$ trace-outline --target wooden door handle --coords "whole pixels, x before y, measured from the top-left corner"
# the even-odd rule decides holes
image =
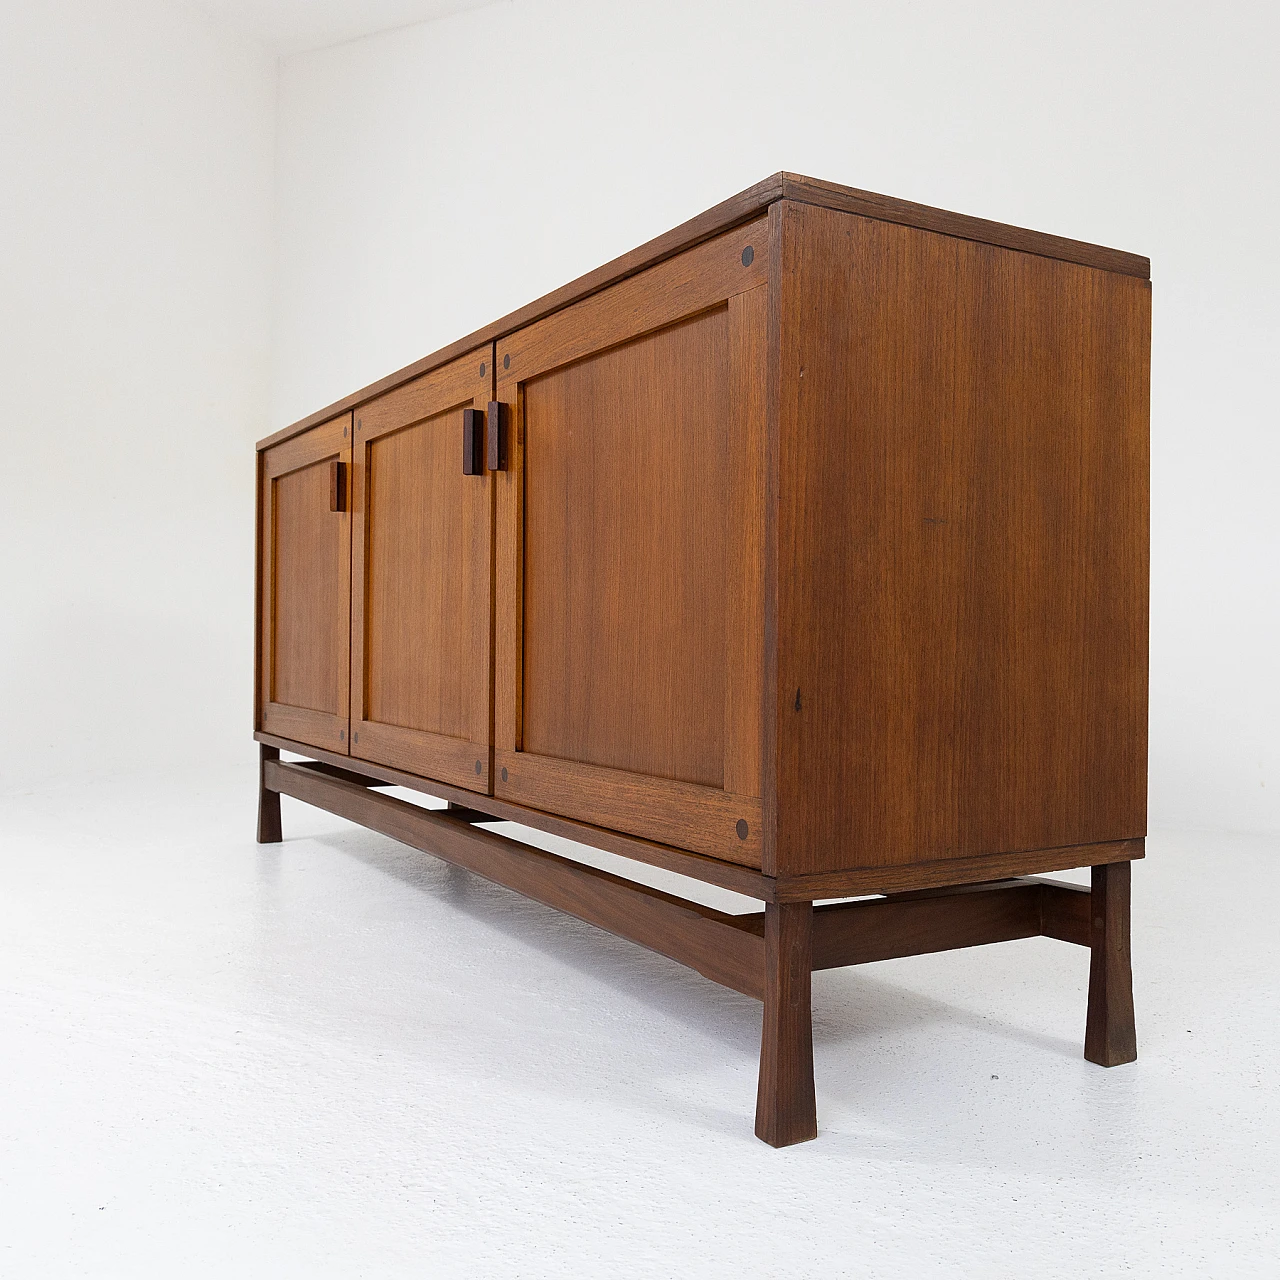
[[[483,438],[484,413],[471,407],[463,410],[463,475],[484,475],[484,464],[482,444]]]
[[[330,464],[330,512],[345,512],[347,508],[347,466],[343,461],[334,459]]]
[[[506,418],[505,405],[501,402],[493,401],[488,403],[488,470],[499,471],[506,469],[507,461]]]

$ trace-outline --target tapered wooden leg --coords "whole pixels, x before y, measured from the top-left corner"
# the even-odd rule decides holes
[[[756,1136],[776,1148],[814,1139],[817,1133],[813,1064],[811,1007],[812,933],[812,903],[765,904],[765,982],[763,1026],[755,1130]]]
[[[265,787],[265,772],[267,761],[279,760],[279,749],[260,743],[258,824],[257,825],[257,842],[262,843],[274,843],[282,841],[280,794]]]
[[[1108,1067],[1134,1061],[1137,1055],[1132,984],[1130,937],[1131,863],[1125,862],[1092,867],[1091,878],[1091,954],[1087,1020],[1084,1055],[1087,1060]]]

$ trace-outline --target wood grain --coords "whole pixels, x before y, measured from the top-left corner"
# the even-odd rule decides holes
[[[357,589],[355,623],[363,632],[363,714],[357,731],[384,725],[452,738],[471,737],[473,701],[487,702],[487,681],[476,681],[485,674],[473,650],[473,615],[477,608],[465,570],[476,519],[485,524],[483,503],[467,504],[467,488],[485,489],[485,479],[461,474],[454,436],[461,437],[461,408],[455,406],[416,424],[361,443],[366,502],[356,525],[357,540],[363,535],[363,593]],[[487,626],[487,598],[478,601],[483,625]]]
[[[495,347],[499,401],[513,406],[508,470],[497,476],[494,793],[652,839],[758,867],[761,856],[763,622],[763,459],[766,410],[768,226],[758,219],[503,341]]]
[[[783,234],[779,443],[776,863],[763,869],[790,875],[872,864],[910,864],[1139,837],[1146,831],[1149,287],[1143,280],[815,207],[786,205]]]
[[[1145,279],[1150,275],[1150,260],[1143,256],[931,207],[790,173],[782,173],[782,193],[785,200],[800,202],[964,239]]]
[[[267,702],[263,709],[263,727],[269,733],[291,740],[310,744],[309,749],[327,748],[345,753],[348,745],[349,716],[340,712],[331,714],[323,711],[295,707],[276,702]]]
[[[721,788],[724,782],[726,557],[728,434],[705,429],[724,412],[730,395],[727,308],[721,308],[533,379],[524,385],[525,477],[522,749],[529,753]]]
[[[885,898],[846,904],[831,904],[814,909],[813,936],[813,969],[819,970],[1040,936],[1040,888],[1007,882],[998,888],[985,887],[979,892],[954,893],[903,900]]]
[[[765,909],[764,952],[764,1008],[755,1129],[756,1136],[773,1147],[782,1147],[813,1139],[817,1136],[816,1105],[813,1070],[811,992],[813,910],[810,903],[768,904]]]
[[[329,749],[346,751],[349,725],[350,519],[348,512],[331,510],[331,463],[350,463],[350,415],[333,420],[264,454],[259,501],[262,510],[259,561],[259,686],[260,724],[263,729]]]
[[[467,818],[455,818],[371,791],[362,785],[318,774],[296,765],[273,762],[266,766],[268,783],[274,789],[468,869],[492,881],[688,965],[710,979],[758,999],[762,998],[765,944],[757,934],[736,924],[736,918],[473,826]]]
[[[894,893],[1046,873],[1145,857],[1145,839],[1135,839],[985,855],[964,859],[946,859],[910,864],[880,864],[831,872],[775,877],[773,881],[777,901],[802,901],[881,893]]]
[[[491,591],[492,487],[486,474],[467,475],[462,471],[464,415],[468,409],[482,414],[492,386],[492,350],[480,349],[362,408],[356,416],[354,458],[352,580],[352,754],[480,791],[489,790],[491,759]]]
[[[1131,893],[1131,865],[1127,862],[1094,866],[1091,875],[1091,957],[1084,1057],[1107,1068],[1136,1060],[1137,1054],[1130,945]]]
[[[769,208],[769,286],[766,305],[765,430],[763,488],[765,505],[762,523],[763,685],[760,698],[762,789],[762,869],[770,876],[776,875],[779,795],[778,655],[780,594],[778,548],[782,479],[781,475],[780,436],[782,381],[782,302],[783,240],[788,204],[779,201]]]
[[[279,760],[279,749],[265,744],[259,744],[259,800],[256,838],[258,843],[279,843],[282,839],[281,815],[279,793],[267,787],[267,774],[268,764]]]
[[[762,805],[759,798],[739,796],[714,788],[541,756],[528,752],[512,752],[495,749],[495,793],[521,803],[597,824],[607,821],[611,828],[759,869],[761,858]]]
[[[763,796],[765,640],[765,457],[768,422],[767,387],[769,290],[766,284],[729,298],[727,315],[729,348],[728,418],[714,430],[725,435],[727,454],[727,516],[724,579],[724,682],[723,789],[730,794],[756,797]],[[763,848],[762,819],[754,824]],[[767,260],[767,245],[761,245],[760,256]]]
[[[268,485],[266,479],[266,453],[255,452],[254,608],[253,623],[254,649],[253,724],[255,731],[262,727],[266,685],[266,655],[264,643],[264,631],[266,576],[264,562],[270,546],[269,535],[264,528],[268,501]]]
[[[344,521],[329,518],[343,513],[330,511],[328,500],[328,466],[318,465],[299,469],[276,479],[274,504],[275,586],[273,701],[300,708],[337,713],[345,688],[344,671],[346,647],[341,638],[346,607],[347,576],[342,572]]]
[[[500,388],[513,383],[523,383],[586,357],[598,357],[617,345],[665,329],[726,303],[729,298],[768,283],[768,259],[766,254],[767,218],[758,218],[500,340],[496,346],[499,400],[510,401]],[[748,246],[754,250],[750,263],[744,263],[743,255]]]
[[[1088,887],[1068,883],[1038,880],[1041,887],[1041,934],[1081,946],[1091,946],[1091,893]]]
[[[361,772],[322,761],[308,760],[295,763],[302,769],[328,777],[336,778],[365,787],[382,787],[390,784]]]
[[[710,883],[760,901],[773,900],[773,880],[748,867],[666,845],[496,797],[477,797],[467,790],[368,761],[359,762],[359,771],[387,784],[471,806],[482,805],[495,819],[515,822],[598,849]],[[338,767],[351,764],[342,754],[330,753],[298,741],[258,732],[254,740],[297,754],[308,755]]]

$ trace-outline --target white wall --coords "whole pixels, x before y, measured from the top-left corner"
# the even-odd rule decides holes
[[[253,442],[267,427],[276,61],[259,46],[216,28],[192,9],[158,0],[47,0],[32,5],[0,0],[0,382],[4,396],[4,551],[0,558],[0,792],[78,773],[107,773],[147,761],[243,759],[251,729]]]
[[[1010,4],[733,3],[678,0],[603,5],[582,0],[520,0],[286,60],[280,86],[278,273],[272,424],[278,427],[512,309],[780,168],[1151,255],[1155,285],[1153,401],[1152,822],[1280,829],[1280,685],[1274,653],[1280,633],[1280,447],[1274,392],[1280,343],[1280,265],[1275,246],[1278,11],[1274,5]]]
[[[977,214],[1151,254],[1155,281],[1153,437],[1152,820],[1280,830],[1280,687],[1273,653],[1280,630],[1280,441],[1272,395],[1280,346],[1274,50],[1280,33],[1274,6],[1083,6],[913,5],[517,0],[310,54],[275,59],[175,0],[51,0],[38,6],[0,0],[0,378],[6,394],[6,552],[0,559],[0,792],[71,772],[110,772],[150,758],[241,759],[250,748],[252,441],[261,434],[474,328],[782,167]],[[267,331],[275,288],[274,357]]]

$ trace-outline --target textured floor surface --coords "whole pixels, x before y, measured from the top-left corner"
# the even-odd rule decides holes
[[[1134,875],[1134,945],[1140,1062],[1106,1072],[1081,1059],[1088,954],[1046,938],[814,975],[818,1141],[776,1153],[751,1136],[761,1009],[677,965],[287,798],[282,846],[254,845],[255,771],[208,780],[121,781],[0,798],[0,1277],[796,1276],[1277,1276],[1280,1272],[1280,929],[1280,839],[1157,831]],[[702,900],[746,909],[746,901],[703,889]]]

